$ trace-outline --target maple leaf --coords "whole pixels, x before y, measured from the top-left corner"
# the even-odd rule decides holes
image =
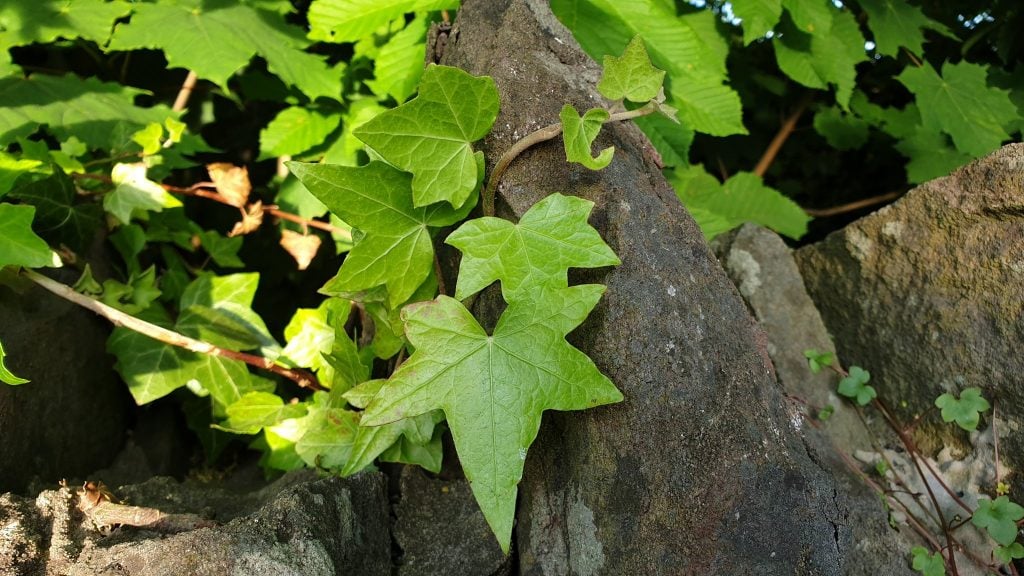
[[[321,244],[321,240],[319,236],[315,234],[303,234],[286,229],[281,229],[281,236],[280,245],[296,260],[299,270],[306,270],[319,249]]]
[[[521,478],[527,450],[537,436],[543,410],[579,410],[621,401],[622,394],[585,354],[568,344],[564,336],[580,324],[596,304],[605,288],[599,285],[583,285],[566,288],[548,286],[528,293],[508,306],[489,336],[462,304],[448,296],[406,306],[402,312],[407,336],[416,351],[392,376],[364,412],[361,425],[381,425],[442,409],[447,418],[460,460],[475,497],[504,551],[508,551],[515,507],[517,485]]]
[[[461,300],[477,292],[496,280],[501,280],[503,295],[509,303],[529,289],[556,279],[561,287],[568,286],[567,269],[571,267],[588,268],[620,264],[619,260],[587,220],[594,204],[586,200],[556,193],[545,198],[529,209],[516,225],[500,218],[486,217],[468,221],[447,237],[446,243],[458,248],[463,252],[455,298]]]
[[[225,198],[232,205],[238,207],[244,207],[252,189],[246,168],[235,166],[229,163],[212,163],[207,165],[208,172],[219,194]]]

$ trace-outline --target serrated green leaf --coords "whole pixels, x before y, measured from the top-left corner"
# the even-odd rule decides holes
[[[266,427],[271,427],[289,419],[299,418],[305,415],[308,407],[302,403],[295,403],[285,404],[282,398],[272,393],[256,391],[258,392],[249,392],[233,403],[226,407],[227,419],[217,427],[221,429],[242,434],[254,434]]]
[[[1017,109],[1009,98],[1009,92],[988,86],[986,80],[987,72],[985,67],[963,61],[956,64],[944,63],[941,77],[929,63],[919,67],[908,67],[896,78],[914,93],[924,127],[936,131],[941,130],[951,135],[958,150],[975,157],[983,155],[999,147],[1003,141],[1009,138],[1003,126],[1017,118]]]
[[[319,408],[310,411],[307,417],[306,431],[295,445],[295,451],[308,466],[331,470],[342,469],[349,461],[358,427],[359,415],[352,411],[339,408]]]
[[[163,51],[170,67],[187,69],[225,88],[229,77],[242,68],[257,54],[265,59],[269,70],[288,84],[296,87],[312,99],[323,96],[339,100],[341,89],[341,72],[328,67],[323,57],[304,52],[309,43],[303,38],[300,29],[287,24],[281,16],[244,3],[225,0],[179,0],[170,2],[132,4],[133,13],[130,22],[118,26],[109,45],[112,50],[158,49]]]
[[[689,152],[695,133],[691,127],[675,122],[660,114],[652,114],[633,119],[634,123],[644,132],[662,159],[662,165],[667,168],[689,164]]]
[[[264,159],[279,156],[296,155],[322,144],[327,140],[329,135],[337,129],[341,122],[341,114],[326,114],[304,107],[295,106],[282,110],[260,133],[260,158]]]
[[[36,210],[34,206],[0,203],[0,269],[6,266],[22,266],[28,268],[51,267],[61,267],[61,262],[59,258],[40,237],[34,233],[31,226]]]
[[[940,395],[935,401],[935,406],[941,409],[941,416],[946,423],[955,421],[963,430],[972,431],[977,428],[980,418],[980,413],[987,411],[990,407],[989,403],[982,395],[981,388],[971,387],[963,390],[959,398],[947,393]]]
[[[468,211],[465,206],[459,211],[452,210],[447,204],[437,204],[423,208],[413,207],[410,176],[378,161],[363,167],[303,164],[292,162],[287,165],[310,192],[344,220],[365,233],[364,237],[358,240],[331,284],[333,289],[355,292],[386,285],[391,308],[395,307],[408,299],[428,276],[433,266],[434,253],[429,228],[449,225],[462,219]]]
[[[845,114],[836,107],[820,109],[815,115],[813,123],[815,130],[833,147],[839,150],[850,150],[859,148],[866,143],[869,135],[869,126],[867,122],[851,114]]]
[[[537,435],[543,410],[577,410],[622,401],[622,395],[586,355],[569,345],[563,337],[583,321],[604,291],[604,286],[584,285],[568,288],[536,290],[511,303],[502,315],[492,335],[488,335],[459,301],[443,296],[434,301],[409,305],[402,310],[407,336],[417,351],[396,371],[367,408],[361,424],[373,427],[441,409],[446,415],[460,459],[476,499],[504,552],[509,548],[518,485],[528,449]]]
[[[41,161],[32,159],[18,158],[0,150],[0,199],[13,188],[16,182],[21,176],[30,173],[33,169],[43,165]]]
[[[560,118],[563,128],[563,141],[567,161],[578,163],[592,170],[601,170],[611,162],[614,152],[614,147],[605,148],[594,158],[591,154],[592,145],[605,121],[611,116],[607,110],[600,108],[590,109],[581,117],[571,104],[565,104],[560,113]]]
[[[429,65],[423,74],[417,97],[407,103],[378,115],[355,130],[353,134],[377,152],[389,163],[413,174],[412,191],[415,206],[420,207],[445,200],[457,208],[462,206],[474,191],[482,177],[478,159],[470,144],[487,135],[497,116],[499,100],[494,81],[489,77],[475,77],[459,69],[445,66]]]
[[[583,199],[555,193],[546,197],[528,210],[516,225],[501,218],[485,217],[467,221],[448,236],[445,242],[463,251],[455,297],[461,301],[497,280],[501,280],[503,296],[508,303],[519,299],[540,286],[553,283],[561,287],[568,286],[567,269],[572,268],[589,268],[617,265],[621,262],[600,236],[587,222],[594,203]]]
[[[919,125],[917,130],[913,134],[894,145],[898,151],[909,159],[906,168],[908,182],[918,184],[936,178],[946,176],[954,170],[970,162],[974,158],[954,148],[948,135],[932,130]]]
[[[944,25],[925,16],[920,7],[911,5],[904,0],[859,0],[860,7],[868,14],[868,26],[872,32],[878,53],[895,57],[902,45],[914,54],[921,55],[923,51],[923,29],[930,29],[946,34],[951,34]]]
[[[1015,559],[1019,559],[1024,558],[1024,546],[1019,542],[1014,542],[1008,546],[997,546],[993,551],[994,557],[1004,564],[1009,564]]]
[[[316,0],[310,6],[308,16],[311,28],[309,34],[310,39],[337,42],[348,42],[357,40],[372,33],[379,28],[409,12],[418,12],[458,8],[459,0]]]
[[[426,17],[421,16],[412,20],[400,31],[393,35],[381,49],[374,60],[374,78],[365,83],[379,98],[393,97],[400,105],[414,93],[422,75],[426,46],[425,38],[430,24]]]
[[[919,572],[926,576],[945,576],[945,563],[943,557],[939,552],[931,553],[924,547],[917,546],[912,549],[912,566],[914,570]]]
[[[75,184],[64,172],[58,169],[51,176],[19,187],[11,192],[11,197],[25,203],[35,206],[37,210],[32,227],[43,237],[54,245],[63,244],[78,252],[84,251],[94,241],[96,233],[102,223],[102,209],[98,204],[89,202],[76,202],[79,198]]]
[[[797,28],[804,33],[822,37],[826,36],[832,31],[834,8],[828,0],[782,0],[782,4],[786,9]]]
[[[872,125],[877,127],[897,139],[904,139],[911,136],[920,129],[921,119],[916,105],[911,103],[902,108],[882,107],[870,102],[865,94],[861,91],[854,91],[850,101],[850,107],[853,112]]]
[[[125,3],[100,0],[80,0],[60,2],[45,2],[29,0],[9,0],[0,5],[0,72],[4,71],[5,66],[10,66],[9,49],[16,46],[22,46],[36,43],[43,44],[52,42],[60,38],[68,39],[81,38],[93,41],[102,47],[110,36],[114,21],[127,15],[131,7]]]
[[[778,24],[782,11],[782,0],[732,0],[732,7],[736,16],[742,19],[744,45],[748,45],[755,40],[762,38]]]
[[[143,163],[127,164],[119,163],[114,165],[111,174],[111,179],[116,186],[114,190],[106,194],[103,198],[103,208],[118,219],[121,223],[128,224],[133,214],[154,211],[158,212],[166,208],[178,207],[182,205],[180,200],[174,197],[161,186],[147,177],[147,166]]]
[[[866,405],[877,396],[876,390],[871,386],[866,383],[870,380],[870,373],[858,366],[852,366],[849,371],[847,376],[841,379],[836,391],[841,395],[855,400],[858,405],[862,406]]]
[[[821,35],[812,35],[801,32],[786,18],[780,28],[782,35],[779,41],[774,42],[777,63],[782,71],[793,80],[810,88],[827,89],[830,84],[836,86],[836,99],[841,108],[847,108],[855,83],[856,74],[855,65],[868,59],[864,47],[864,39],[855,18],[847,10],[834,13],[830,33]]]
[[[246,266],[238,256],[238,252],[241,248],[243,243],[243,236],[230,237],[226,237],[214,231],[204,231],[198,235],[200,242],[202,246],[217,265],[226,268],[240,268]]]
[[[1009,497],[1004,495],[997,498],[993,501],[987,498],[979,498],[978,505],[972,517],[972,524],[980,528],[986,529],[991,537],[1002,546],[1010,546],[1017,539],[1018,533],[1017,522],[1024,519],[1024,508],[1014,502],[1010,501]]]
[[[646,102],[657,97],[664,83],[665,72],[656,68],[652,65],[641,37],[637,35],[631,40],[620,57],[608,55],[604,56],[602,77],[597,87],[599,92],[610,100],[627,99],[636,102]]]
[[[240,273],[222,276],[207,274],[200,275],[185,288],[179,303],[180,314],[176,324],[176,329],[190,336],[234,350],[246,350],[259,347],[264,355],[272,355],[281,348],[271,335],[263,320],[251,307],[259,281],[259,273]]]
[[[19,385],[31,382],[28,380],[14,375],[6,366],[4,362],[5,353],[2,342],[0,342],[0,381],[9,385]]]

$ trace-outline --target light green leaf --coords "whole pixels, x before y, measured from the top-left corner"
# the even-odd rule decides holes
[[[426,442],[415,442],[407,435],[403,435],[379,456],[380,461],[408,464],[422,467],[426,470],[436,474],[441,471],[443,460],[443,452],[442,437],[447,428],[443,426],[433,427],[434,433]],[[429,414],[414,418],[413,420],[420,420],[433,414],[440,414],[439,418],[443,421],[443,414],[439,411],[435,411]]]
[[[998,560],[1004,564],[1009,564],[1015,559],[1019,559],[1024,558],[1024,546],[1019,542],[1014,542],[1008,546],[998,546],[993,550],[993,554]]]
[[[38,233],[54,245],[63,244],[78,252],[85,251],[94,242],[96,232],[102,224],[103,211],[98,204],[90,202],[80,202],[74,182],[62,170],[55,170],[51,176],[29,183],[14,190],[10,196],[22,202],[36,206],[37,210],[33,224]]]
[[[144,128],[134,133],[131,137],[132,141],[138,144],[142,147],[143,154],[148,156],[156,154],[162,150],[163,146],[162,137],[164,133],[162,123],[154,122],[149,124]]]
[[[855,65],[867,59],[864,47],[864,40],[855,18],[847,11],[835,12],[830,32],[823,35],[811,35],[801,32],[784,19],[781,27],[782,37],[774,43],[777,63],[782,71],[793,80],[810,88],[827,89],[830,84],[836,86],[836,100],[843,109],[847,108],[855,83],[856,74]]]
[[[370,375],[370,367],[363,363],[358,346],[348,335],[345,330],[345,323],[334,320],[334,326],[335,334],[331,349],[328,353],[323,353],[324,358],[333,370],[333,377],[329,383],[331,390],[335,392],[343,392],[368,379]]]
[[[819,373],[823,368],[832,366],[835,360],[835,355],[831,352],[820,352],[814,349],[809,349],[804,351],[804,355],[808,362],[809,368],[812,373],[815,374]]]
[[[413,207],[410,176],[380,162],[371,162],[368,166],[356,168],[341,166],[304,164],[292,162],[287,165],[309,191],[345,221],[365,233],[346,258],[336,278],[330,282],[333,290],[356,292],[382,285],[387,286],[390,307],[395,307],[408,299],[425,280],[433,266],[434,253],[429,227],[450,225],[464,217],[467,210],[453,211],[445,203],[422,208]]]
[[[241,2],[198,0],[177,0],[177,2],[132,3],[133,13],[130,22],[117,27],[109,46],[110,50],[162,49],[171,68],[186,68],[226,89],[229,77],[248,64],[255,54],[266,59],[269,70],[288,84],[297,87],[311,99],[323,96],[339,100],[341,89],[341,72],[328,67],[323,57],[304,52],[309,43],[302,36],[299,28],[287,24],[282,16]]]
[[[238,400],[226,407],[227,419],[217,427],[227,431],[243,434],[254,434],[266,427],[271,427],[288,419],[299,418],[305,415],[308,407],[302,403],[295,403],[285,404],[282,398],[274,394],[267,392],[256,391],[247,393]]]
[[[846,114],[837,108],[831,107],[819,110],[815,115],[813,124],[816,131],[833,147],[839,150],[850,150],[859,148],[866,143],[869,135],[869,126],[867,122],[851,114]]]
[[[264,355],[272,355],[281,348],[271,335],[263,320],[251,307],[259,281],[258,273],[240,273],[221,276],[203,274],[190,283],[185,289],[180,299],[179,308],[181,312],[176,324],[176,329],[190,336],[234,350],[246,350],[259,347]]]
[[[590,201],[555,193],[546,197],[528,210],[517,224],[496,217],[484,217],[468,221],[448,236],[446,242],[463,252],[455,297],[461,300],[481,290],[496,280],[501,280],[503,296],[508,303],[521,298],[539,286],[553,282],[560,287],[568,286],[567,269],[572,268],[589,268],[617,265],[621,262],[587,220],[593,207]]]
[[[799,30],[804,33],[816,36],[823,37],[830,33],[833,23],[833,14],[834,8],[828,0],[782,0],[782,4]]]
[[[958,150],[977,158],[997,148],[1009,137],[1003,126],[1017,118],[1017,109],[1010,100],[1008,91],[988,86],[986,80],[986,67],[964,61],[957,64],[944,63],[941,77],[929,63],[919,67],[907,67],[897,78],[914,93],[924,127],[934,131],[941,130],[951,135]]]
[[[352,411],[339,408],[317,408],[311,410],[307,417],[306,431],[295,445],[296,452],[308,466],[331,470],[342,469],[349,461],[358,427],[359,415]]]
[[[238,256],[238,252],[241,248],[243,243],[243,237],[239,236],[228,238],[214,231],[204,231],[198,235],[202,246],[217,265],[226,268],[240,268],[246,266]]]
[[[374,61],[374,78],[365,83],[379,98],[393,97],[400,105],[414,93],[422,75],[426,46],[425,38],[430,24],[426,17],[421,16],[414,19],[406,25],[404,29],[394,34],[380,50]]]
[[[357,40],[374,32],[379,28],[409,12],[431,11],[457,8],[460,0],[315,0],[310,6],[308,16],[311,28],[309,35],[310,39],[337,42],[348,42]]]
[[[675,122],[660,114],[646,115],[633,120],[645,134],[660,156],[664,167],[671,167],[689,164],[689,151],[695,135],[693,129],[686,125]]]
[[[878,53],[895,57],[902,45],[914,54],[921,55],[923,51],[923,29],[931,29],[944,34],[951,34],[944,25],[925,16],[920,7],[911,5],[904,0],[859,0],[860,7],[868,14],[868,26],[872,32]]]
[[[906,168],[908,182],[916,184],[948,175],[954,170],[966,164],[972,160],[972,156],[961,152],[954,148],[949,137],[945,134],[918,125],[915,132],[901,141],[896,143],[895,147],[898,151],[909,159]]]
[[[378,426],[359,426],[352,447],[351,458],[342,471],[345,476],[357,473],[371,465],[378,457],[386,461],[406,461],[414,458],[402,458],[410,455],[424,456],[422,451],[411,449],[412,446],[424,446],[432,441],[436,423],[444,420],[444,415],[439,409],[417,416]],[[435,472],[434,463],[441,465],[439,456],[436,460],[428,458],[424,468]],[[420,458],[415,462],[406,462],[421,464],[425,459]],[[384,455],[390,451],[391,459],[386,459]],[[426,439],[421,437],[426,429]]]
[[[990,404],[982,395],[981,389],[977,387],[970,387],[963,390],[959,398],[947,393],[940,395],[935,401],[935,406],[941,409],[942,420],[948,423],[954,421],[963,429],[969,431],[976,430],[980,419],[980,414],[990,409]]]
[[[348,166],[360,166],[359,152],[365,150],[365,146],[362,141],[355,137],[353,131],[362,125],[386,110],[374,98],[364,98],[353,101],[343,117],[343,128],[341,136],[332,144],[324,154],[323,163],[328,164],[336,164]]]
[[[446,415],[461,462],[476,499],[504,551],[508,552],[515,509],[516,488],[521,478],[527,450],[537,435],[543,410],[577,410],[622,401],[622,395],[586,355],[569,345],[563,337],[582,322],[603,293],[604,286],[584,285],[568,288],[535,290],[509,305],[490,336],[457,300],[443,296],[434,301],[410,305],[402,310],[407,334],[416,351],[391,377],[365,411],[361,425],[381,425],[441,409]]]
[[[115,20],[127,15],[130,10],[129,4],[102,0],[81,0],[58,2],[23,0],[9,0],[0,4],[0,73],[9,65],[9,49],[16,46],[50,43],[60,38],[68,39],[81,38],[94,41],[102,47],[108,39]]]
[[[264,159],[279,156],[299,154],[324,143],[330,134],[336,130],[341,122],[341,116],[337,114],[326,114],[305,107],[295,106],[282,110],[260,133],[260,158]]]
[[[34,233],[31,226],[36,210],[34,206],[0,203],[0,269],[6,266],[22,266],[28,268],[51,267],[61,267],[61,262],[56,253],[52,251],[44,241]]]
[[[864,406],[877,396],[876,390],[871,386],[866,383],[870,380],[870,373],[858,366],[852,366],[849,371],[847,376],[843,377],[838,385],[837,392],[841,395],[851,399],[855,400],[858,405]]]
[[[978,506],[972,517],[972,524],[980,528],[986,529],[991,537],[1002,546],[1009,546],[1017,539],[1018,533],[1017,522],[1024,519],[1024,508],[1014,502],[1010,501],[1009,497],[1004,495],[997,498],[993,501],[987,498],[979,498]]]
[[[604,56],[602,77],[597,88],[600,93],[611,100],[627,99],[636,102],[646,102],[657,97],[664,83],[665,72],[652,66],[641,36],[634,36],[620,57],[608,55]]]
[[[327,207],[308,191],[294,175],[290,174],[281,184],[274,201],[282,210],[298,215],[304,218],[317,218],[329,212]]]
[[[31,381],[14,375],[6,366],[4,362],[5,353],[2,342],[0,342],[0,382],[3,382],[9,385],[20,385]]]
[[[332,367],[324,355],[334,351],[337,326],[344,326],[351,309],[351,301],[341,298],[328,298],[315,309],[300,308],[296,311],[286,327],[284,332],[287,342],[281,358],[292,366],[309,367],[319,372]],[[323,380],[330,381],[334,373],[328,373]]]
[[[903,109],[889,107],[884,108],[869,101],[864,93],[860,91],[854,91],[850,101],[850,109],[866,121],[899,140],[910,137],[921,128],[921,119],[916,104],[907,104]]]
[[[778,24],[782,11],[782,0],[732,0],[732,7],[736,16],[742,19],[744,45],[748,45],[755,40],[762,38]]]
[[[591,157],[591,148],[604,122],[611,116],[607,110],[600,108],[590,109],[581,117],[571,104],[565,104],[561,110],[560,117],[563,128],[563,140],[567,161],[579,163],[592,170],[601,170],[611,162],[614,152],[614,147],[605,148],[595,157]]]
[[[491,77],[474,77],[459,69],[445,66],[429,65],[423,74],[418,96],[407,103],[378,115],[355,130],[354,134],[377,152],[389,163],[413,174],[412,187],[414,204],[417,208],[445,200],[457,208],[463,205],[483,177],[471,144],[488,133],[497,116],[499,103],[497,90]]]
[[[925,547],[917,546],[912,549],[912,566],[914,570],[919,572],[925,576],[945,576],[945,562],[941,553],[938,552],[930,553]]]
[[[147,166],[143,163],[127,164],[119,163],[114,165],[111,175],[112,181],[117,187],[103,197],[103,208],[124,224],[129,224],[133,213],[152,211],[160,212],[165,208],[182,206],[181,202],[169,193],[161,186],[147,177]]]
[[[43,164],[40,160],[18,158],[0,150],[0,199],[14,187],[16,180],[23,175],[29,173],[35,168]]]
[[[305,432],[306,418],[292,418],[270,427],[264,428],[263,433],[250,444],[250,448],[261,451],[260,464],[266,472],[275,471],[289,471],[303,468],[306,464],[296,452],[295,446]]]

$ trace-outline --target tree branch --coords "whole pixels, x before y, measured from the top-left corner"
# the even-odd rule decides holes
[[[176,112],[180,112],[184,110],[186,106],[197,81],[197,74],[193,71],[190,70],[187,75],[172,106],[172,110]]]
[[[794,130],[797,122],[805,110],[813,100],[813,94],[807,93],[801,100],[797,107],[783,122],[778,131],[758,162],[753,171],[758,177],[763,177],[775,159],[778,153],[783,145]]]

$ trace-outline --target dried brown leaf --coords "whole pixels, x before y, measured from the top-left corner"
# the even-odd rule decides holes
[[[228,234],[229,237],[248,234],[259,228],[262,223],[264,212],[262,202],[257,201],[246,208],[242,215],[242,220],[236,223],[233,228]]]
[[[245,206],[252,189],[246,168],[235,166],[229,163],[213,163],[206,166],[218,193],[226,199],[230,204],[241,208]]]
[[[315,234],[302,234],[286,229],[282,229],[281,245],[297,262],[299,270],[305,270],[309,265],[316,254],[321,244],[321,238]]]

